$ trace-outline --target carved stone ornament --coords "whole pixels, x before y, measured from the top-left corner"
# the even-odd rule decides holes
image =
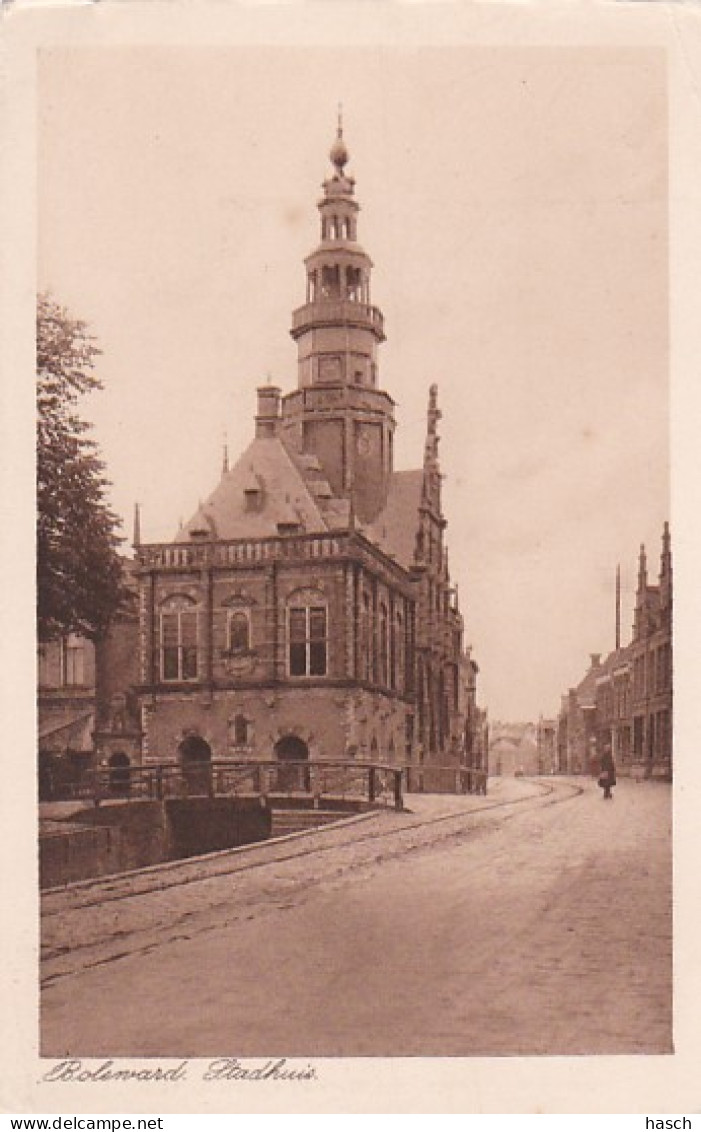
[[[227,674],[236,677],[251,674],[255,661],[254,653],[250,652],[233,653],[225,654],[225,667]]]

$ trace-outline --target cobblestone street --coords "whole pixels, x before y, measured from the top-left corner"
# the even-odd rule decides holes
[[[487,798],[408,796],[409,814],[380,813],[262,846],[49,894],[43,899],[42,1050],[43,1056],[350,1056],[671,1053],[672,936],[671,791],[665,784],[621,781],[610,804],[591,780],[554,780],[539,784],[518,780],[495,781]]]

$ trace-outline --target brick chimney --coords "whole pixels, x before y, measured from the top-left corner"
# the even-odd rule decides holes
[[[256,420],[256,438],[269,438],[278,436],[281,415],[281,391],[278,387],[271,385],[266,385],[258,388],[257,393],[258,400]]]
[[[592,669],[599,667],[601,660],[601,653],[590,653],[590,665]]]

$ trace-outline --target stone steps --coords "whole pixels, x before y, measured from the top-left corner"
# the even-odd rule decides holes
[[[290,809],[288,810],[274,810],[272,816],[272,825],[271,836],[276,837],[294,833],[308,831],[335,822],[346,819],[350,816],[348,812],[328,810],[312,809],[296,810]]]

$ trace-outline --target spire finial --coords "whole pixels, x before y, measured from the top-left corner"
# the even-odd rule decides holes
[[[138,548],[141,544],[140,517],[140,506],[137,501],[134,506],[134,519],[132,544],[134,548]]]
[[[335,167],[337,175],[341,177],[344,176],[343,170],[349,159],[348,151],[343,138],[343,111],[342,104],[339,101],[337,115],[337,135],[329,154],[331,162]]]
[[[223,437],[223,451],[222,470],[222,474],[228,473],[229,469],[228,439],[227,430],[224,430]]]

